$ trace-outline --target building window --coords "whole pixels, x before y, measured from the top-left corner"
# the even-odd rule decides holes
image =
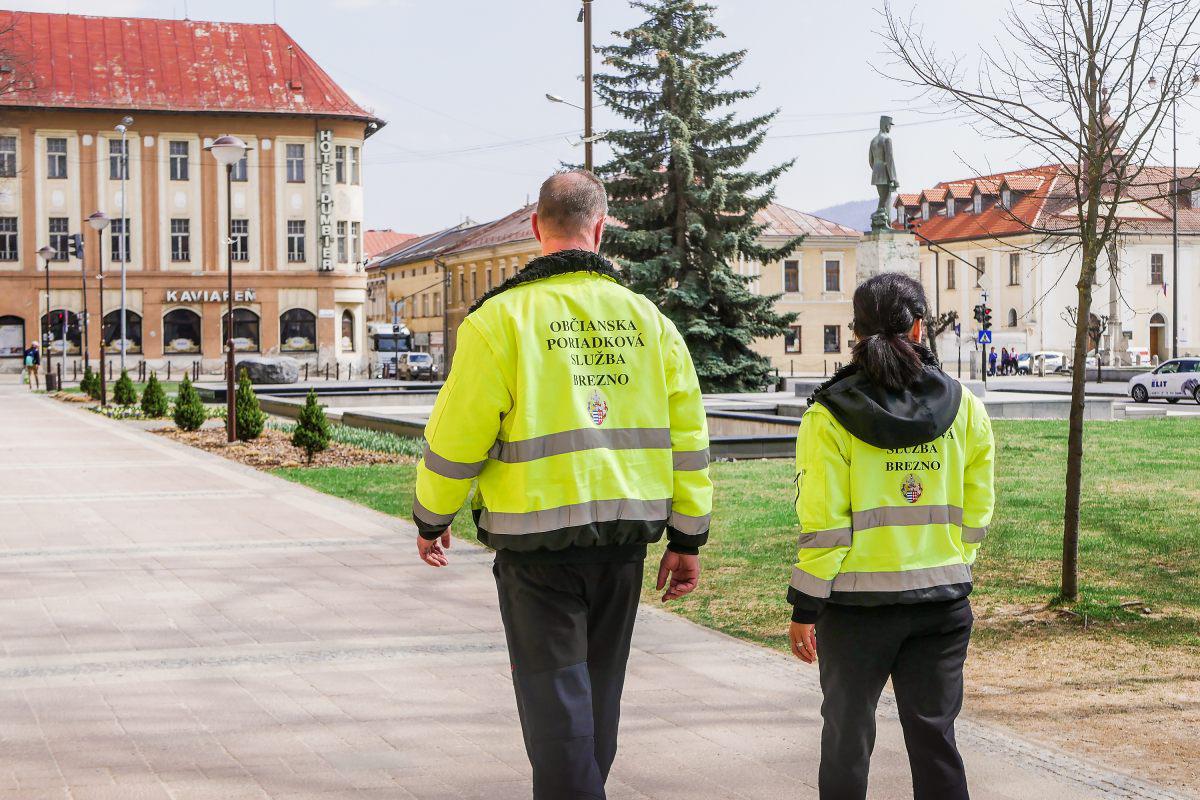
[[[128,218],[115,218],[111,220],[109,228],[111,257],[113,262],[127,263],[130,256],[130,227]]]
[[[490,266],[486,268],[485,277],[485,290],[490,292],[493,286],[492,281],[492,269]]]
[[[354,323],[354,317],[352,313],[349,309],[344,309],[341,318],[341,346],[343,351],[351,352],[355,350]]]
[[[336,224],[336,238],[337,260],[340,263],[346,263],[347,259],[347,221],[338,221]]]
[[[170,141],[169,146],[169,168],[170,180],[177,181],[189,181],[189,143],[185,141]]]
[[[165,354],[196,353],[200,351],[201,333],[201,317],[196,313],[188,309],[175,309],[165,314],[163,318],[163,349]]]
[[[837,325],[826,325],[824,328],[824,353],[841,353],[841,328]]]
[[[836,292],[841,291],[841,261],[836,259],[826,259],[824,263],[825,285],[825,291],[830,292]]]
[[[956,290],[956,265],[953,259],[947,261],[946,270],[946,286],[947,290]]]
[[[119,353],[121,349],[121,311],[117,309],[105,314],[102,323],[102,339],[104,351],[111,353]],[[125,317],[125,328],[126,352],[137,354],[142,353],[142,319],[140,315],[126,308]]]
[[[0,261],[18,261],[18,229],[16,217],[0,217]]]
[[[185,262],[190,261],[190,220],[186,218],[172,218],[170,222],[171,248],[171,260],[177,262]]]
[[[306,261],[305,250],[305,236],[306,220],[287,220],[287,256],[289,262],[302,262]]]
[[[13,315],[0,316],[0,358],[20,358],[23,354],[26,344],[24,318]],[[45,332],[47,320],[43,314],[41,321],[41,330]],[[49,350],[52,341],[43,343],[44,350]]]
[[[801,326],[797,325],[792,325],[785,333],[785,353],[801,354],[802,350],[802,333]]]
[[[1189,199],[1190,207],[1194,209],[1200,208],[1200,188],[1190,190]],[[0,140],[0,151],[2,151],[2,140]]]
[[[362,241],[361,232],[361,222],[355,221],[350,223],[350,239],[352,263],[362,263],[362,258],[361,245]]]
[[[952,218],[955,216],[956,208],[956,200],[953,198],[947,199],[945,216],[948,218]]]
[[[346,183],[346,146],[342,145],[335,145],[334,150],[335,180],[337,184],[342,184]]]
[[[305,180],[305,144],[286,144],[286,181],[293,183],[303,183]]]
[[[259,350],[259,316],[251,310],[243,308],[234,308],[233,313],[233,328],[232,332],[233,348],[235,352],[253,352]],[[227,325],[229,316],[227,312],[222,317],[222,342],[228,341],[229,333]]]
[[[1012,204],[1011,190],[1006,187],[1001,190],[1001,204],[1005,209],[1010,209]]]
[[[49,320],[43,315],[41,319],[41,324],[49,329],[50,340],[47,347],[48,351],[57,354],[63,353],[64,324],[65,325],[66,353],[75,355],[81,351],[81,330],[79,317],[73,312],[60,309],[50,311]],[[22,353],[24,348],[24,338],[20,346]]]
[[[109,139],[109,180],[119,180],[128,179],[128,142],[120,139]]]
[[[249,221],[245,219],[233,219],[230,223],[231,227],[230,234],[230,260],[244,262],[249,261]]]
[[[0,136],[0,177],[16,177],[16,136]]]
[[[982,195],[977,192],[972,197],[972,212],[976,214],[982,213]]]
[[[427,293],[421,295],[421,317],[430,317],[430,297]]]
[[[48,222],[49,246],[56,250],[50,261],[67,261],[69,252],[69,219],[65,217],[50,217]]]
[[[47,156],[47,176],[51,179],[64,179],[68,178],[67,155],[67,140],[63,138],[51,138],[46,140]]]
[[[313,313],[305,309],[290,309],[280,314],[280,350],[287,352],[314,352],[316,348],[316,318]]]
[[[1155,285],[1162,285],[1164,281],[1164,258],[1163,254],[1152,254],[1150,257],[1150,284]]]
[[[230,180],[236,182],[246,182],[248,179],[248,156],[244,155],[242,158],[235,162],[229,174]]]
[[[788,293],[796,293],[800,291],[800,262],[797,260],[786,260],[783,265],[784,291]]]
[[[981,288],[986,268],[986,259],[982,256],[977,256],[975,260],[975,288]]]
[[[361,182],[360,163],[360,148],[356,146],[349,147],[350,169],[350,183],[353,185],[359,185]]]
[[[923,220],[929,220],[931,216],[930,213],[930,205],[928,201],[922,201],[921,206],[921,214]]]
[[[458,299],[459,303],[463,303],[466,298],[466,288],[465,275],[463,267],[459,267],[458,272]]]
[[[435,292],[433,295],[433,306],[434,316],[442,316],[441,296],[441,292]]]
[[[1010,309],[1008,313],[1008,327],[1012,328],[1016,328],[1018,323],[1018,317],[1016,309]]]
[[[470,275],[471,291],[471,299],[473,300],[478,298],[478,275],[477,270],[473,268]]]
[[[1020,284],[1020,253],[1014,252],[1009,254],[1009,285],[1015,286]]]

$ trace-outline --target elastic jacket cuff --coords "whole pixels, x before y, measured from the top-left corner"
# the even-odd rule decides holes
[[[668,548],[676,552],[686,554],[697,554],[700,547],[704,546],[708,542],[708,530],[698,534],[686,534],[673,527],[669,526],[667,530]]]
[[[686,555],[699,555],[699,546],[688,546],[669,541],[667,545],[668,550],[677,554]]]
[[[826,603],[825,599],[811,596],[798,591],[793,588],[789,587],[787,601],[792,604],[793,610],[791,618],[793,622],[804,624],[815,624]]]

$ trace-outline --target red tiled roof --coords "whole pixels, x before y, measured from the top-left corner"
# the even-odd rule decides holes
[[[938,215],[924,221],[917,221],[919,233],[928,239],[941,242],[958,240],[988,238],[1026,233],[1040,224],[1039,219],[1048,195],[1046,188],[1053,184],[1059,167],[1044,167],[1039,169],[985,176],[971,180],[957,180],[937,184],[935,190],[955,185],[977,185],[985,195],[997,195],[1002,181],[1033,177],[1037,179],[1038,189],[1015,197],[1012,210],[985,203],[982,213],[976,214],[962,211],[951,217]]]
[[[995,177],[991,177],[976,179],[974,183],[981,193],[985,195],[998,195],[1000,191],[1000,186],[1001,182],[999,176]]]
[[[1033,191],[1039,188],[1044,179],[1036,175],[1022,174],[1004,175],[1003,182],[1012,190],[1020,192]]]
[[[917,193],[901,193],[897,195],[897,199],[894,205],[902,205],[906,207],[914,207],[919,205],[921,201],[921,194]]]
[[[774,236],[800,236],[859,237],[863,234],[856,229],[773,202],[755,215],[755,222],[765,227],[761,235]]]
[[[84,108],[145,111],[274,113],[378,120],[352,100],[279,25],[253,24],[0,11],[0,47],[19,73],[27,73],[32,84],[0,96],[0,105],[15,107]],[[26,75],[16,75],[20,85]]]
[[[974,182],[958,182],[956,183],[951,183],[947,185],[953,196],[957,199],[968,199],[972,196],[974,189]]]
[[[364,247],[365,255],[368,260],[376,257],[383,256],[404,242],[417,238],[417,234],[399,233],[389,229],[367,230],[364,234]]]
[[[922,201],[937,202],[945,202],[947,192],[947,188],[940,184],[936,187],[931,189],[926,189],[921,192],[920,197]]]
[[[531,203],[499,219],[481,226],[474,233],[455,244],[448,252],[462,252],[478,248],[530,240],[534,239],[531,223],[531,218],[537,207],[537,203]]]

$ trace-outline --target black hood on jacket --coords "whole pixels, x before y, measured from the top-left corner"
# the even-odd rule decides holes
[[[873,384],[857,365],[852,364],[840,370],[810,397],[809,404],[820,403],[855,437],[873,446],[885,449],[911,447],[933,441],[948,430],[957,416],[962,396],[962,385],[944,373],[926,348],[920,348],[925,367],[920,377],[906,389],[895,392]]]

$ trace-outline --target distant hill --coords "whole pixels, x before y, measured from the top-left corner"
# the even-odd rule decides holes
[[[809,212],[815,215],[852,228],[861,231],[866,231],[870,229],[870,218],[878,203],[878,199],[868,199],[844,203]]]

